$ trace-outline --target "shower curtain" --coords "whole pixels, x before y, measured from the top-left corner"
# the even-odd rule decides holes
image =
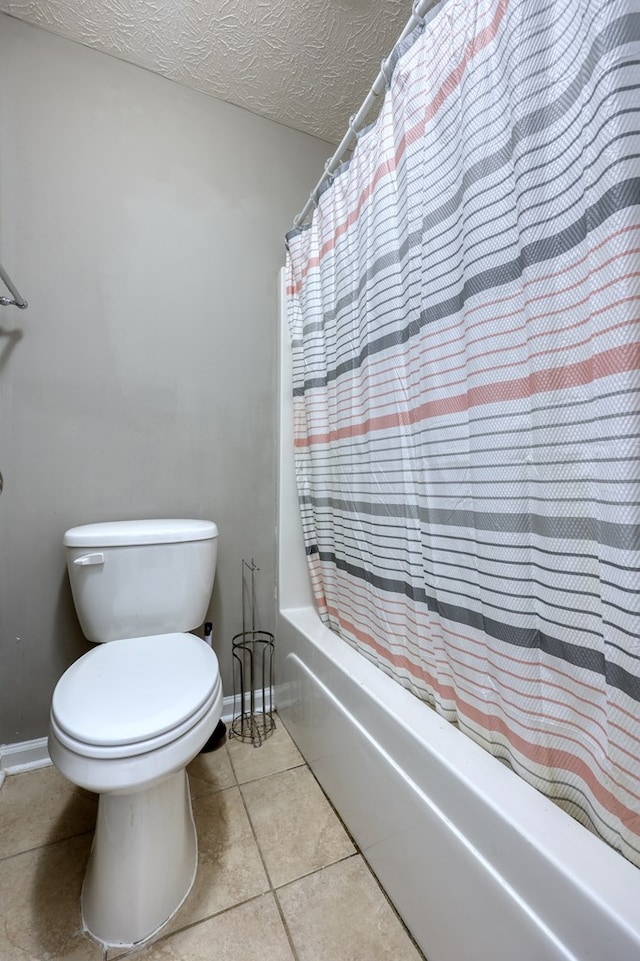
[[[625,0],[447,0],[394,52],[392,77],[377,122],[360,135],[355,152],[321,193],[310,224],[288,234],[288,305],[293,352],[296,468],[307,556],[318,612],[332,629],[631,860],[640,866],[640,447],[640,350],[638,342],[640,251],[640,3]]]

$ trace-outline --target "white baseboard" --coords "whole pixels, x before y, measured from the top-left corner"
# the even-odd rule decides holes
[[[234,699],[234,695],[224,696],[223,703],[223,711],[221,719],[225,724],[230,724],[235,714],[239,712],[240,706],[240,698]],[[255,711],[260,713],[263,709],[262,696],[262,691],[256,691],[254,702]],[[245,710],[247,713],[250,709],[250,694],[245,694]],[[237,700],[237,702],[234,713],[234,700]],[[273,693],[270,701],[274,704]]]
[[[6,745],[0,745],[0,785],[5,775],[16,774],[47,766],[52,763],[48,753],[47,737]]]
[[[233,696],[225,696],[223,700],[223,707],[221,719],[224,723],[228,724],[232,721],[233,717],[234,705],[234,700]]]

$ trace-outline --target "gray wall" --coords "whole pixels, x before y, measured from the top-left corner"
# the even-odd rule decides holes
[[[5,479],[0,502],[0,744],[45,736],[52,688],[66,667],[89,647],[78,629],[66,576],[61,536],[70,525],[116,518],[190,516],[215,519],[220,529],[218,573],[211,610],[226,692],[231,694],[230,639],[241,627],[240,559],[254,557],[259,566],[259,626],[273,630],[275,423],[275,343],[277,271],[284,259],[283,236],[317,178],[330,149],[327,144],[257,117],[119,61],[0,15],[0,258],[29,303],[28,311],[0,307],[0,467]]]

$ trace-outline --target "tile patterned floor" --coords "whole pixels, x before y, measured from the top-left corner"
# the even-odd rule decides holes
[[[197,757],[189,767],[194,812],[199,836],[199,868],[194,887],[184,906],[156,942],[132,955],[141,961],[421,961],[422,957],[280,722],[274,734],[258,749],[232,739],[215,752]],[[79,897],[95,819],[96,797],[67,783],[53,767],[8,777],[0,791],[0,958],[4,961],[112,961],[123,954],[111,950],[104,958],[101,948],[81,932]]]

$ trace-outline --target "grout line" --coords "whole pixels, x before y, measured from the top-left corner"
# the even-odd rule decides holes
[[[334,865],[355,857],[360,857],[364,860],[359,849],[332,804],[319,784],[307,762],[301,757],[301,763],[238,784],[244,808],[269,885],[269,889],[273,896],[294,960],[299,961],[299,956],[278,895],[278,891],[303,879],[322,872]],[[332,862],[293,878],[277,886],[274,883],[268,869],[260,844],[242,789],[246,784],[250,784],[300,768],[304,768],[310,772],[352,844],[354,848],[353,852]]]
[[[355,854],[359,856],[377,886],[409,939],[417,951],[418,957],[424,961],[428,961],[402,918],[399,914],[395,906],[370,865],[365,855],[320,783],[313,770],[309,767],[312,775],[333,811],[335,815],[342,825],[345,831],[355,848]],[[347,860],[350,856],[340,859],[342,861]]]
[[[189,767],[199,756],[198,754],[187,767],[187,773],[189,780],[190,795],[192,804],[196,801],[203,797],[236,787],[239,788],[236,774],[231,760],[230,753],[225,742],[223,746],[230,766],[233,779],[233,783],[228,784],[221,786],[216,786],[213,784],[209,787],[194,795],[191,782],[191,777],[198,778],[203,784],[211,784],[196,774],[191,775],[189,771]],[[219,754],[222,748],[218,748],[214,753]]]
[[[317,785],[349,839],[353,845],[357,853],[363,854],[354,837],[338,811],[324,789],[311,767],[307,764],[309,770]]]
[[[256,845],[259,855],[269,886],[269,889],[272,893],[275,889],[263,855],[259,841],[244,797],[239,785],[238,786],[239,792],[252,835]]]
[[[236,786],[239,787],[239,784],[237,775],[230,750],[229,749],[229,741],[232,739],[230,735],[227,735],[225,742],[225,749],[231,768]]]
[[[336,865],[357,857],[364,859],[364,857],[358,848],[351,853],[343,856],[321,867],[313,869],[296,877],[284,882],[273,889],[274,893],[281,891],[285,888],[298,882],[330,869]]]
[[[238,787],[242,788],[243,786],[256,783],[267,778],[276,776],[301,767],[309,767],[303,759],[301,762],[279,770],[270,772],[238,783]]]
[[[294,961],[299,961],[299,956],[285,916],[280,901],[277,891],[276,889],[272,893],[280,918],[283,928],[285,932]]]
[[[264,857],[261,848],[242,790],[239,789],[240,795],[245,812],[269,886],[269,891],[273,897],[294,961],[299,961],[299,957],[288,925],[284,916],[281,905]]]
[[[394,905],[363,853],[361,855],[362,861],[398,921],[402,927],[407,937],[413,945],[417,953],[419,959],[423,959],[423,961],[429,961],[424,954]]]
[[[256,901],[271,893],[270,891],[265,891],[258,894],[250,896],[224,908],[218,910],[201,918],[195,919],[171,930],[164,933],[160,933],[157,937],[125,951],[126,952],[117,955],[113,955],[108,961],[120,961],[144,950],[168,940],[175,935],[182,933],[223,915],[233,910],[238,907],[246,905]]]
[[[50,848],[55,845],[59,844],[88,835],[94,835],[95,826],[87,830],[49,841],[46,841],[33,847],[22,850],[6,855],[0,856],[0,863],[37,851],[44,848]]]
[[[300,961],[298,953],[279,899],[265,860],[249,811],[247,804],[239,784],[238,786],[240,795],[245,812],[268,883],[270,892],[273,897],[294,961]],[[263,778],[257,778],[245,783],[254,783]],[[306,767],[306,762],[302,762]],[[302,765],[296,765],[297,768]]]

